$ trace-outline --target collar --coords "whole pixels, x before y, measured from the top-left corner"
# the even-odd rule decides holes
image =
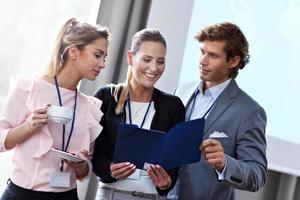
[[[231,82],[232,78],[231,78],[227,80],[222,83],[221,83],[206,90],[204,94],[203,91],[203,87],[204,81],[200,80],[200,82],[198,86],[198,88],[201,94],[203,94],[205,96],[212,96],[215,101],[218,97],[225,89],[229,84]]]

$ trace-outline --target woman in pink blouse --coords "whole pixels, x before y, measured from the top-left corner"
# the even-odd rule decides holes
[[[87,157],[93,152],[93,143],[103,128],[98,124],[102,115],[100,109],[101,101],[93,97],[87,96],[76,90],[79,81],[83,78],[94,81],[96,77],[105,66],[105,59],[107,51],[109,33],[107,29],[101,27],[79,22],[74,19],[70,19],[63,26],[57,38],[53,54],[50,62],[39,77],[31,78],[12,78],[6,104],[0,116],[0,152],[15,149],[13,158],[14,170],[7,187],[0,200],[32,200],[36,199],[41,200],[52,199],[71,200],[78,199],[76,184],[76,180],[84,180],[91,174],[91,164]],[[64,124],[55,122],[49,118],[48,110],[52,106],[70,107],[72,118],[69,123]],[[52,147],[80,155],[85,160],[78,163],[61,159],[52,149]]]

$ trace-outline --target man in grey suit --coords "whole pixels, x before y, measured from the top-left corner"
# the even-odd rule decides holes
[[[206,118],[203,142],[200,146],[202,156],[199,162],[183,166],[180,171],[177,190],[179,193],[179,199],[188,200],[230,200],[234,199],[234,188],[251,191],[257,191],[264,185],[266,178],[267,171],[266,148],[265,130],[266,124],[266,115],[264,110],[261,106],[242,90],[238,86],[235,80],[238,73],[239,69],[243,69],[248,62],[249,57],[248,52],[248,42],[239,27],[231,23],[226,22],[206,27],[199,32],[195,37],[200,43],[200,49],[201,53],[199,61],[200,77],[200,82],[184,85],[177,88],[176,93],[181,98],[187,109],[186,116],[186,120],[189,120],[202,117]]]

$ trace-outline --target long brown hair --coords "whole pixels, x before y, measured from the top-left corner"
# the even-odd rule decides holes
[[[45,67],[40,76],[45,76],[49,78],[53,78],[61,69],[64,65],[65,62],[68,58],[68,51],[70,46],[76,46],[79,50],[83,50],[84,47],[97,39],[102,38],[108,40],[110,35],[106,27],[102,27],[98,25],[93,25],[86,23],[82,23],[78,22],[75,18],[71,18],[65,22],[57,36],[51,58],[49,62]]]
[[[131,50],[135,55],[139,50],[142,43],[151,41],[152,42],[158,42],[162,43],[165,48],[167,48],[166,42],[164,37],[163,36],[158,30],[149,28],[148,29],[144,29],[136,33],[133,37],[131,45]],[[118,102],[115,111],[116,114],[119,114],[123,112],[124,108],[124,104],[126,100],[130,90],[130,82],[132,78],[132,73],[131,66],[128,66],[126,81],[123,83],[117,85],[113,95],[114,95],[115,100]],[[121,94],[119,96],[119,94],[121,90]]]

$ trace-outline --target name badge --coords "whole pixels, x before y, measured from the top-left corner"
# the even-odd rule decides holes
[[[71,187],[71,173],[69,172],[65,172],[57,171],[53,173],[52,173],[50,181],[50,183],[49,183],[51,187],[64,187],[68,188]]]

